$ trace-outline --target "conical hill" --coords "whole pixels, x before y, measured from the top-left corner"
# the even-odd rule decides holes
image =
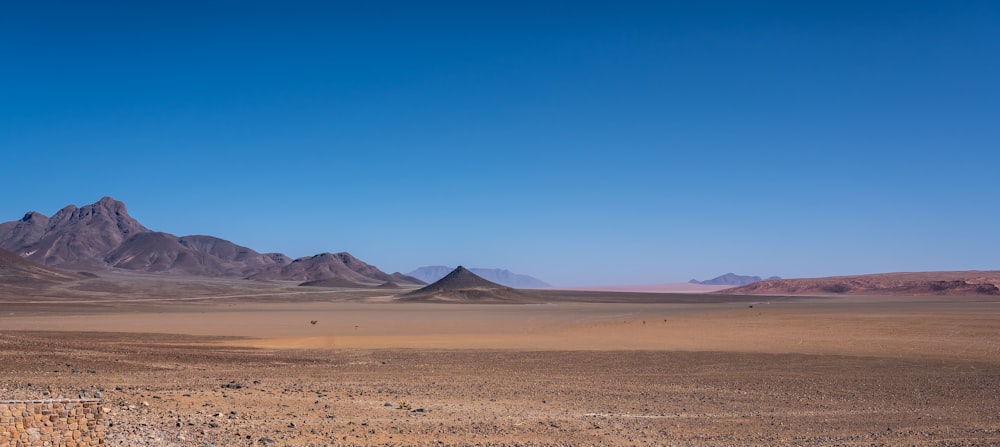
[[[460,265],[450,273],[436,282],[417,290],[397,296],[399,301],[465,302],[496,303],[509,302],[525,302],[530,300],[527,295],[515,289],[492,282],[480,277]]]

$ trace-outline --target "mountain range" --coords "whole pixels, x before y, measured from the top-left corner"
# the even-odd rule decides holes
[[[543,288],[550,287],[550,284],[528,275],[514,273],[508,270],[495,268],[463,268],[479,277],[504,286],[516,288]],[[447,275],[455,270],[455,268],[446,266],[424,266],[406,274],[427,283],[433,283],[443,278]]]
[[[737,275],[733,273],[728,273],[708,280],[700,281],[693,279],[688,282],[692,284],[708,285],[731,286],[741,286],[765,280],[758,276]],[[766,280],[778,280],[782,278],[775,276],[770,277]]]
[[[64,270],[89,272],[124,271],[192,276],[241,278],[259,280],[285,280],[308,281],[337,278],[364,285],[378,285],[388,282],[422,284],[419,280],[398,273],[388,274],[346,253],[326,253],[295,259],[280,253],[261,253],[217,237],[201,235],[181,236],[150,230],[129,215],[124,204],[107,196],[95,203],[80,207],[70,204],[49,217],[33,211],[26,213],[21,220],[0,223],[0,248],[8,250],[33,263]]]

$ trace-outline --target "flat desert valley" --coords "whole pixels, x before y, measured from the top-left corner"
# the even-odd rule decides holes
[[[0,299],[0,395],[7,399],[97,396],[104,401],[108,445],[191,446],[479,445],[516,446],[729,446],[758,445],[843,446],[1000,446],[1000,300],[995,297],[791,297],[561,291],[537,291],[527,304],[397,302],[394,290],[296,287],[294,283],[137,277],[89,280],[39,289],[5,287]]]

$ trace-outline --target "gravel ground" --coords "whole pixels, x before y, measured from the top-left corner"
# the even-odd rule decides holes
[[[0,398],[101,397],[106,408],[107,442],[110,446],[334,446],[346,445],[419,446],[731,446],[760,445],[833,446],[1000,446],[1000,364],[980,361],[823,355],[645,351],[405,350],[271,350],[222,347],[217,339],[148,334],[44,332],[0,332]]]

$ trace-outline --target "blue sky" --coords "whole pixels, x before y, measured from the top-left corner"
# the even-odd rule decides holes
[[[667,2],[576,1],[558,2],[379,1],[365,2],[92,2],[0,0],[0,140],[7,191],[0,199],[0,221],[17,219],[30,209],[50,215],[66,204],[89,204],[106,195],[118,198],[147,227],[180,235],[209,233],[255,249],[299,256],[346,250],[386,271],[405,271],[437,264],[508,268],[562,285],[657,283],[709,278],[726,272],[793,277],[912,270],[1000,269],[1000,175],[1000,2]]]

